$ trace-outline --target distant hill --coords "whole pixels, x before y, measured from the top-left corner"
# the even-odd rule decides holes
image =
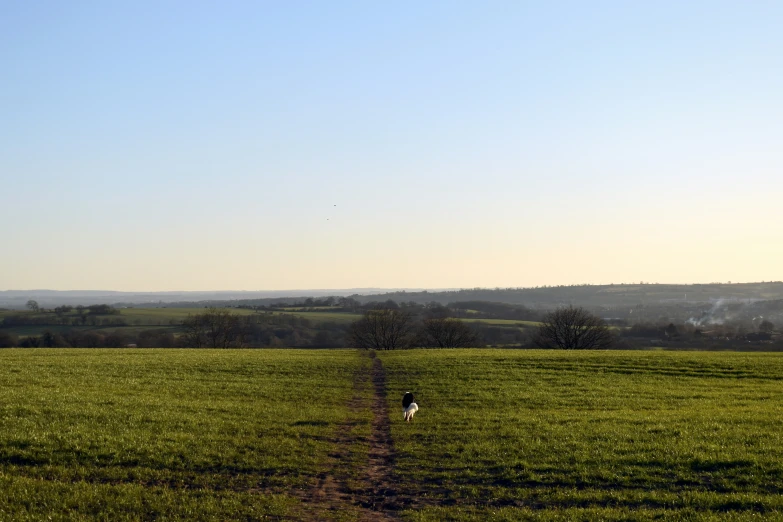
[[[26,290],[10,290],[0,291],[0,307],[19,309],[24,308],[28,300],[36,300],[40,306],[48,308],[65,305],[117,304],[150,305],[176,303],[192,303],[262,299],[285,300],[303,299],[309,297],[346,296],[355,294],[372,295],[396,290],[376,288],[354,288],[349,289],[262,291],[175,291],[153,292],[128,292],[105,290],[73,290],[63,291],[42,289]]]
[[[40,306],[48,308],[65,304],[76,305],[104,304],[157,306],[175,303],[179,306],[216,304],[267,304],[273,302],[302,302],[306,297],[349,296],[363,303],[374,301],[386,301],[426,303],[435,302],[442,304],[464,301],[483,301],[522,305],[532,308],[549,308],[569,304],[592,307],[606,307],[662,304],[669,303],[708,303],[723,299],[744,302],[783,299],[783,282],[771,282],[727,284],[723,283],[685,285],[653,284],[583,285],[528,288],[481,288],[454,290],[384,289],[373,288],[326,290],[254,291],[144,292],[92,291],[16,290],[0,291],[0,308],[23,308],[29,299],[36,300]]]
[[[392,300],[399,302],[414,302],[419,303],[436,302],[446,304],[461,301],[485,301],[521,305],[533,308],[550,308],[561,305],[573,304],[578,306],[603,307],[648,304],[713,302],[721,299],[750,302],[760,300],[772,300],[783,299],[783,282],[763,282],[759,283],[674,285],[668,284],[585,285],[527,288],[486,289],[479,288],[437,292],[426,291],[418,292],[390,292],[368,296],[351,296],[362,302]]]

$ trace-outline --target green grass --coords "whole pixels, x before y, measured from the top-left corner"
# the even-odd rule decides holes
[[[306,486],[323,466],[330,448],[328,438],[347,417],[346,397],[351,395],[353,374],[361,360],[356,351],[244,350],[10,350],[0,350],[0,492],[0,520],[80,519],[135,520],[141,519],[196,520],[258,519],[267,516],[282,516],[296,509],[299,501],[290,493]]]
[[[678,352],[566,352],[562,351],[463,349],[378,352],[387,372],[387,391],[396,456],[394,474],[400,496],[413,502],[400,514],[406,520],[783,520],[783,354]],[[321,473],[335,473],[361,490],[361,462],[367,458],[370,410],[350,411],[347,400],[355,394],[354,373],[370,361],[353,350],[157,350],[3,349],[0,360],[0,520],[253,520],[265,518],[306,519],[302,496]],[[406,389],[415,392],[420,409],[412,424],[404,424],[397,402]],[[332,439],[347,429],[352,431],[350,448],[334,448]],[[365,409],[369,403],[369,381],[363,389]],[[340,511],[347,520],[355,513]]]
[[[405,513],[411,520],[507,520],[530,519],[553,520],[664,520],[751,519],[761,515],[783,519],[783,374],[783,356],[776,354],[513,351],[505,350],[420,350],[379,353],[388,371],[390,405],[397,416],[397,400],[405,390],[415,391],[421,411],[410,426],[397,419],[391,428],[398,453],[397,468],[402,489],[431,505]]]

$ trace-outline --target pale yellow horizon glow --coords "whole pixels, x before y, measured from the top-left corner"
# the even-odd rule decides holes
[[[157,239],[138,249],[126,247],[122,241],[108,242],[85,256],[53,259],[43,255],[5,259],[12,266],[0,275],[0,289],[25,289],[149,291],[276,290],[376,288],[419,288],[528,287],[546,285],[633,283],[639,282],[681,284],[720,282],[752,282],[780,280],[783,257],[783,231],[757,224],[758,213],[748,208],[734,220],[712,229],[681,214],[647,220],[609,219],[596,214],[585,218],[517,228],[513,222],[493,227],[491,221],[466,223],[450,228],[442,223],[379,226],[360,222],[321,228],[298,227],[299,240],[274,248],[283,238],[267,233],[263,241],[246,242],[242,233],[213,238],[206,249],[199,235],[186,233],[174,240]]]

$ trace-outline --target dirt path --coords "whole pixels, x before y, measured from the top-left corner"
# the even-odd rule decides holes
[[[370,446],[365,477],[365,481],[369,486],[367,493],[367,508],[383,512],[399,510],[399,500],[393,479],[393,472],[395,456],[391,434],[391,426],[386,399],[386,372],[379,358],[372,357],[372,381],[374,390],[372,434],[370,440]]]
[[[331,441],[333,449],[330,453],[326,470],[319,475],[316,483],[300,495],[305,511],[302,515],[302,520],[319,520],[392,521],[399,520],[395,513],[403,504],[396,491],[393,478],[394,460],[395,456],[391,434],[391,425],[386,404],[386,376],[382,363],[373,352],[364,352],[364,360],[354,377],[353,395],[348,404],[349,416],[337,429]],[[372,411],[371,425],[368,433],[366,411]]]

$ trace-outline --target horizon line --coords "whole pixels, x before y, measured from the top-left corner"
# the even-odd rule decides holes
[[[723,282],[717,281],[706,283],[670,283],[648,282],[596,283],[580,283],[527,286],[489,286],[425,288],[421,287],[366,287],[334,288],[274,289],[240,290],[232,289],[210,290],[121,290],[99,289],[66,289],[68,290],[46,288],[26,289],[5,289],[0,292],[94,292],[147,294],[166,293],[250,293],[273,292],[277,293],[288,292],[327,292],[338,291],[342,292],[351,291],[374,291],[395,292],[404,291],[427,292],[439,292],[469,290],[529,289],[586,286],[645,286],[649,285],[670,286],[721,285],[781,284],[783,281],[777,280],[773,281],[729,281]]]

